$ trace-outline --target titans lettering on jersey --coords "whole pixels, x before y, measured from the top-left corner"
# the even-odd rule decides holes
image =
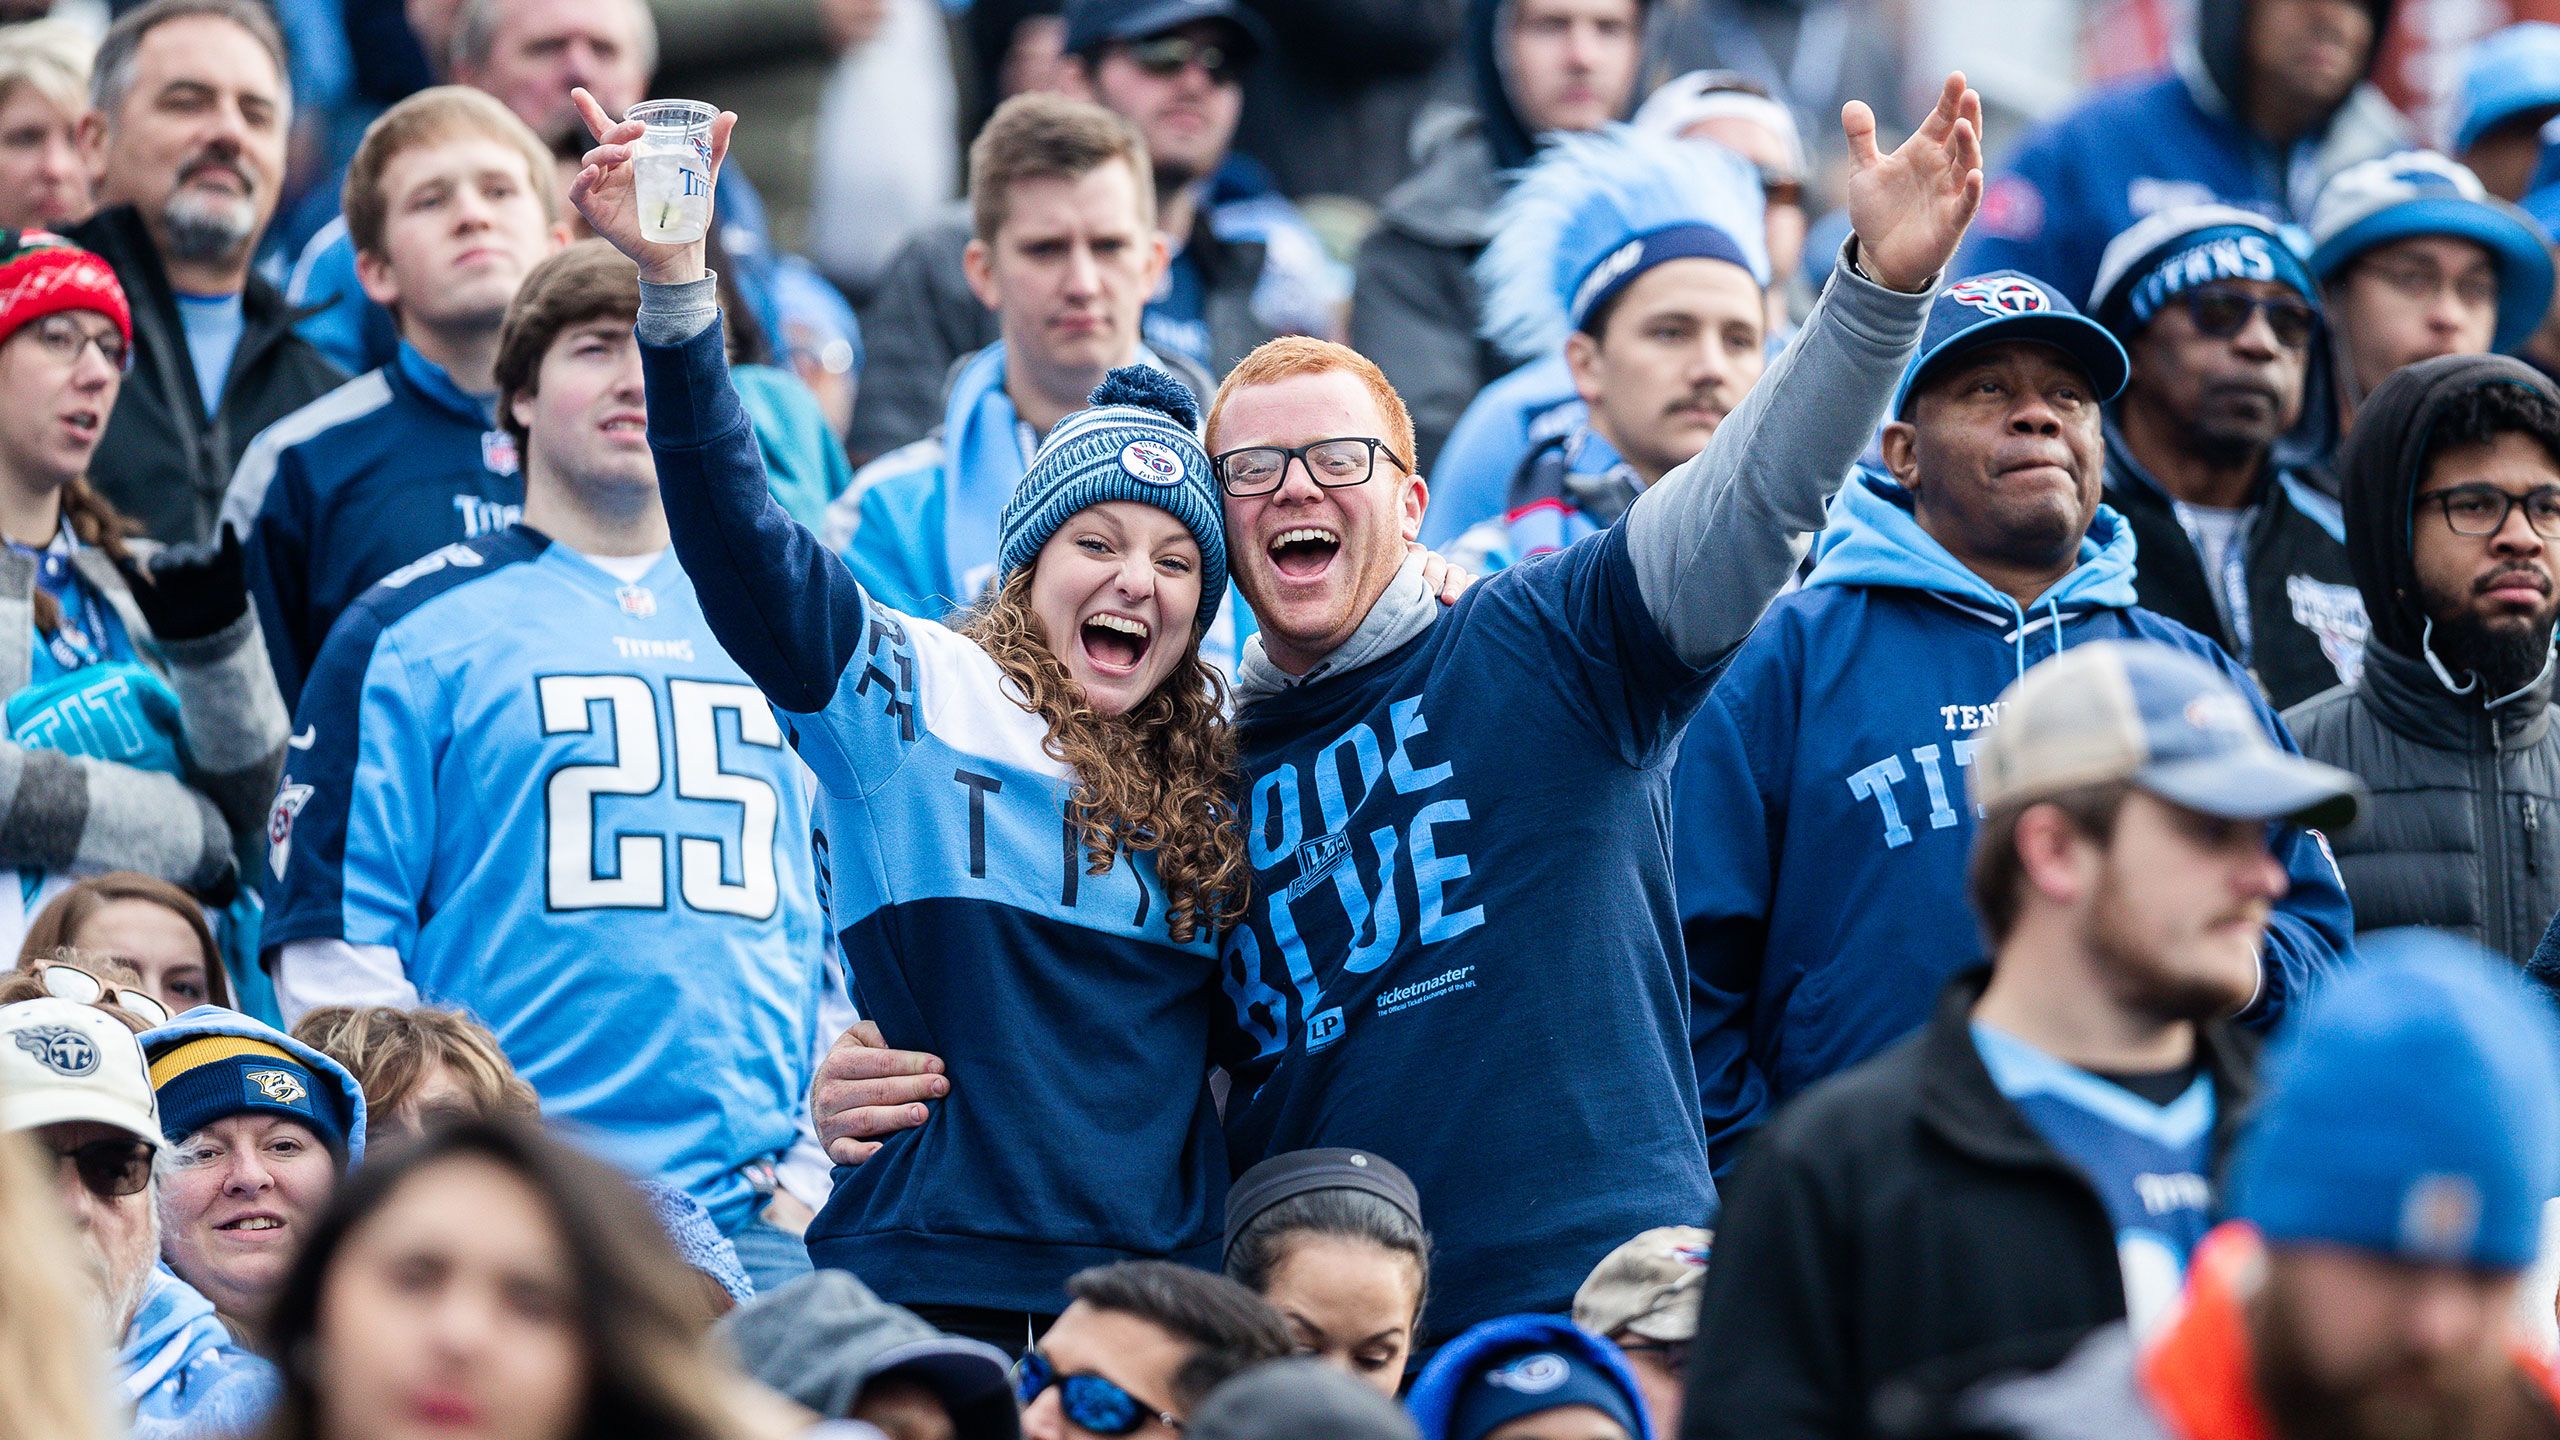
[[[271,834],[278,848],[263,944],[326,938],[393,949],[426,1003],[464,1007],[490,1026],[553,1116],[585,1127],[628,1169],[681,1184],[733,1229],[755,1202],[744,1168],[788,1149],[806,1087],[825,957],[800,773],[772,711],[709,634],[688,579],[670,555],[629,585],[522,526],[434,552],[391,575],[346,612],[305,686]]]
[[[857,640],[824,710],[782,717],[817,780],[830,910],[862,1010],[892,1044],[944,1054],[956,1083],[925,1129],[893,1138],[858,1170],[846,1171],[808,1238],[818,1263],[851,1268],[888,1298],[1052,1310],[1067,1277],[1090,1265],[1149,1255],[1213,1264],[1224,1211],[1225,1151],[1206,1081],[1210,1028],[1222,1006],[1210,938],[1174,944],[1152,856],[1122,851],[1107,872],[1092,875],[1066,819],[1072,772],[1046,751],[1047,722],[1015,703],[998,667],[974,642],[938,624],[865,603]],[[1067,1116],[1095,1145],[1025,1144],[1025,1137],[1054,1132]]]
[[[1226,1115],[1234,1164],[1313,1145],[1374,1148],[1413,1173],[1438,1247],[1428,1332],[1440,1336],[1495,1314],[1566,1309],[1577,1283],[1612,1246],[1667,1216],[1705,1217],[1713,1206],[1686,1040],[1684,990],[1667,852],[1667,760],[1706,678],[1677,658],[1642,603],[1622,526],[1488,577],[1408,644],[1363,668],[1251,701],[1239,717],[1252,903],[1222,952],[1238,1081]]]

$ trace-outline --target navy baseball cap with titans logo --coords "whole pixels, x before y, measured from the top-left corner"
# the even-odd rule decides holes
[[[1912,393],[1955,359],[1984,346],[2024,341],[2049,345],[2064,352],[2084,370],[2100,403],[2111,401],[2124,388],[2130,364],[2121,344],[2106,329],[2082,314],[2062,292],[2023,272],[2000,269],[1947,285],[1931,306],[1918,351],[1895,394],[1891,414],[1905,420]]]

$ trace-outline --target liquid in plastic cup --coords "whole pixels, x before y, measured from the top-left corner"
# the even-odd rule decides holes
[[[690,244],[704,239],[709,225],[712,196],[710,133],[717,112],[706,103],[684,100],[656,100],[633,106],[624,119],[641,121],[647,128],[634,147],[635,194],[644,239],[661,244]]]

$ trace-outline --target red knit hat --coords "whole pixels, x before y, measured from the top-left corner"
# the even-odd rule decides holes
[[[131,315],[126,296],[112,269],[104,259],[55,234],[40,230],[0,231],[0,342],[23,326],[51,313],[90,309],[113,319],[128,348],[132,343]]]

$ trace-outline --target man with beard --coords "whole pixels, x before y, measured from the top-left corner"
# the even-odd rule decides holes
[[[1121,115],[1142,137],[1168,262],[1146,299],[1142,335],[1148,348],[1203,368],[1213,380],[1262,341],[1287,330],[1329,333],[1342,286],[1301,218],[1277,195],[1242,197],[1225,193],[1230,148],[1241,111],[1243,77],[1264,47],[1265,23],[1243,0],[1074,0],[1067,7],[1061,90]],[[973,235],[967,214],[956,213],[925,227],[908,241],[862,312],[868,347],[850,449],[869,457],[922,438],[941,416],[954,362],[998,340],[998,316],[968,288],[961,258]],[[1330,297],[1311,312],[1285,298],[1311,286]]]
[[[1682,918],[1690,965],[1692,1046],[1711,1156],[1722,1173],[1772,1107],[1923,1026],[1945,981],[1981,958],[1975,927],[1958,897],[1978,815],[1963,799],[1964,775],[2001,712],[1995,698],[2035,662],[2100,639],[2149,639],[2210,662],[2251,696],[2259,726],[2283,749],[2294,745],[2237,664],[2204,636],[2136,605],[2133,537],[2123,517],[2100,501],[2103,449],[2100,407],[2121,389],[2127,361],[2116,340],[2049,287],[2014,271],[1953,284],[1939,297],[1881,438],[1886,474],[1862,471],[1842,486],[1804,587],[1775,601],[1718,682],[1684,742],[1672,809]],[[2243,1022],[2261,1029],[2350,949],[2352,919],[2331,865],[2312,835],[2287,823],[2265,837],[2290,883],[2267,923],[2261,984]]]
[[[2403,369],[2373,395],[2341,453],[2348,557],[2373,624],[2360,679],[2288,712],[2306,752],[2364,774],[2378,794],[2372,820],[2335,842],[2359,929],[2423,925],[2459,933],[2523,965],[2560,904],[2560,729],[2553,726],[2552,644],[2560,581],[2560,386],[2526,365],[2500,356],[2449,356]]]
[[[2276,706],[2290,705],[2354,677],[2366,629],[2362,601],[2351,582],[2334,502],[2277,453],[2279,440],[2300,422],[2320,340],[2316,285],[2301,261],[2268,221],[2229,206],[2198,206],[2162,212],[2134,225],[2108,246],[2090,303],[2092,315],[2121,339],[2132,362],[2126,390],[2108,413],[2105,500],[2128,521],[2137,540],[2136,593],[2140,603],[2211,638],[2250,671]]]
[[[2560,1433],[2560,1388],[2547,1359],[2531,1352],[2515,1318],[2519,1278],[2535,1258],[2543,1200],[2560,1184],[2560,1051],[2547,1001],[2471,947],[2445,937],[2414,933],[2376,946],[2366,962],[2312,999],[2264,1065],[2265,1096],[2227,1176],[2231,1219],[2198,1247],[2180,1311],[2146,1343],[2120,1325],[2094,1334],[2052,1373],[1997,1386],[1964,1405],[1957,1434],[2059,1440],[2520,1440]]]
[[[2092,641],[2035,667],[1999,697],[2000,722],[1978,736],[1967,785],[1980,812],[1966,885],[1991,947],[1991,964],[1952,979],[1920,1034],[1810,1090],[1758,1139],[1729,1186],[1688,1370],[1685,1440],[1865,1435],[1888,1395],[1905,1419],[1997,1368],[2054,1360],[2080,1335],[2122,1317],[2141,1330],[2173,1301],[2186,1259],[2208,1228],[2213,1176],[2249,1101],[2251,1047],[2229,1023],[2260,989],[2259,947],[2288,878],[2268,848],[2271,823],[2343,825],[2355,816],[2359,787],[2351,775],[2279,750],[2228,673],[2194,654],[2147,641]]]
[[[101,212],[69,234],[111,263],[133,307],[132,372],[89,471],[96,487],[157,540],[180,543],[210,532],[232,473],[255,434],[340,383],[346,376],[292,331],[293,313],[277,290],[251,271],[255,247],[276,207],[291,116],[283,44],[268,10],[247,0],[155,0],[118,20],[101,45],[92,75],[92,112],[81,122],[81,143],[99,180]]]
[[[274,1400],[276,1375],[270,1365],[234,1342],[209,1300],[158,1264],[160,1237],[154,1158],[163,1140],[156,1098],[140,1043],[117,1012],[48,996],[0,1007],[0,1133],[24,1133],[51,1168],[61,1208],[79,1242],[80,1258],[96,1282],[94,1331],[117,1349],[120,1398],[131,1410],[133,1440],[235,1434],[255,1424]],[[15,1317],[12,1324],[51,1323],[60,1317]]]

